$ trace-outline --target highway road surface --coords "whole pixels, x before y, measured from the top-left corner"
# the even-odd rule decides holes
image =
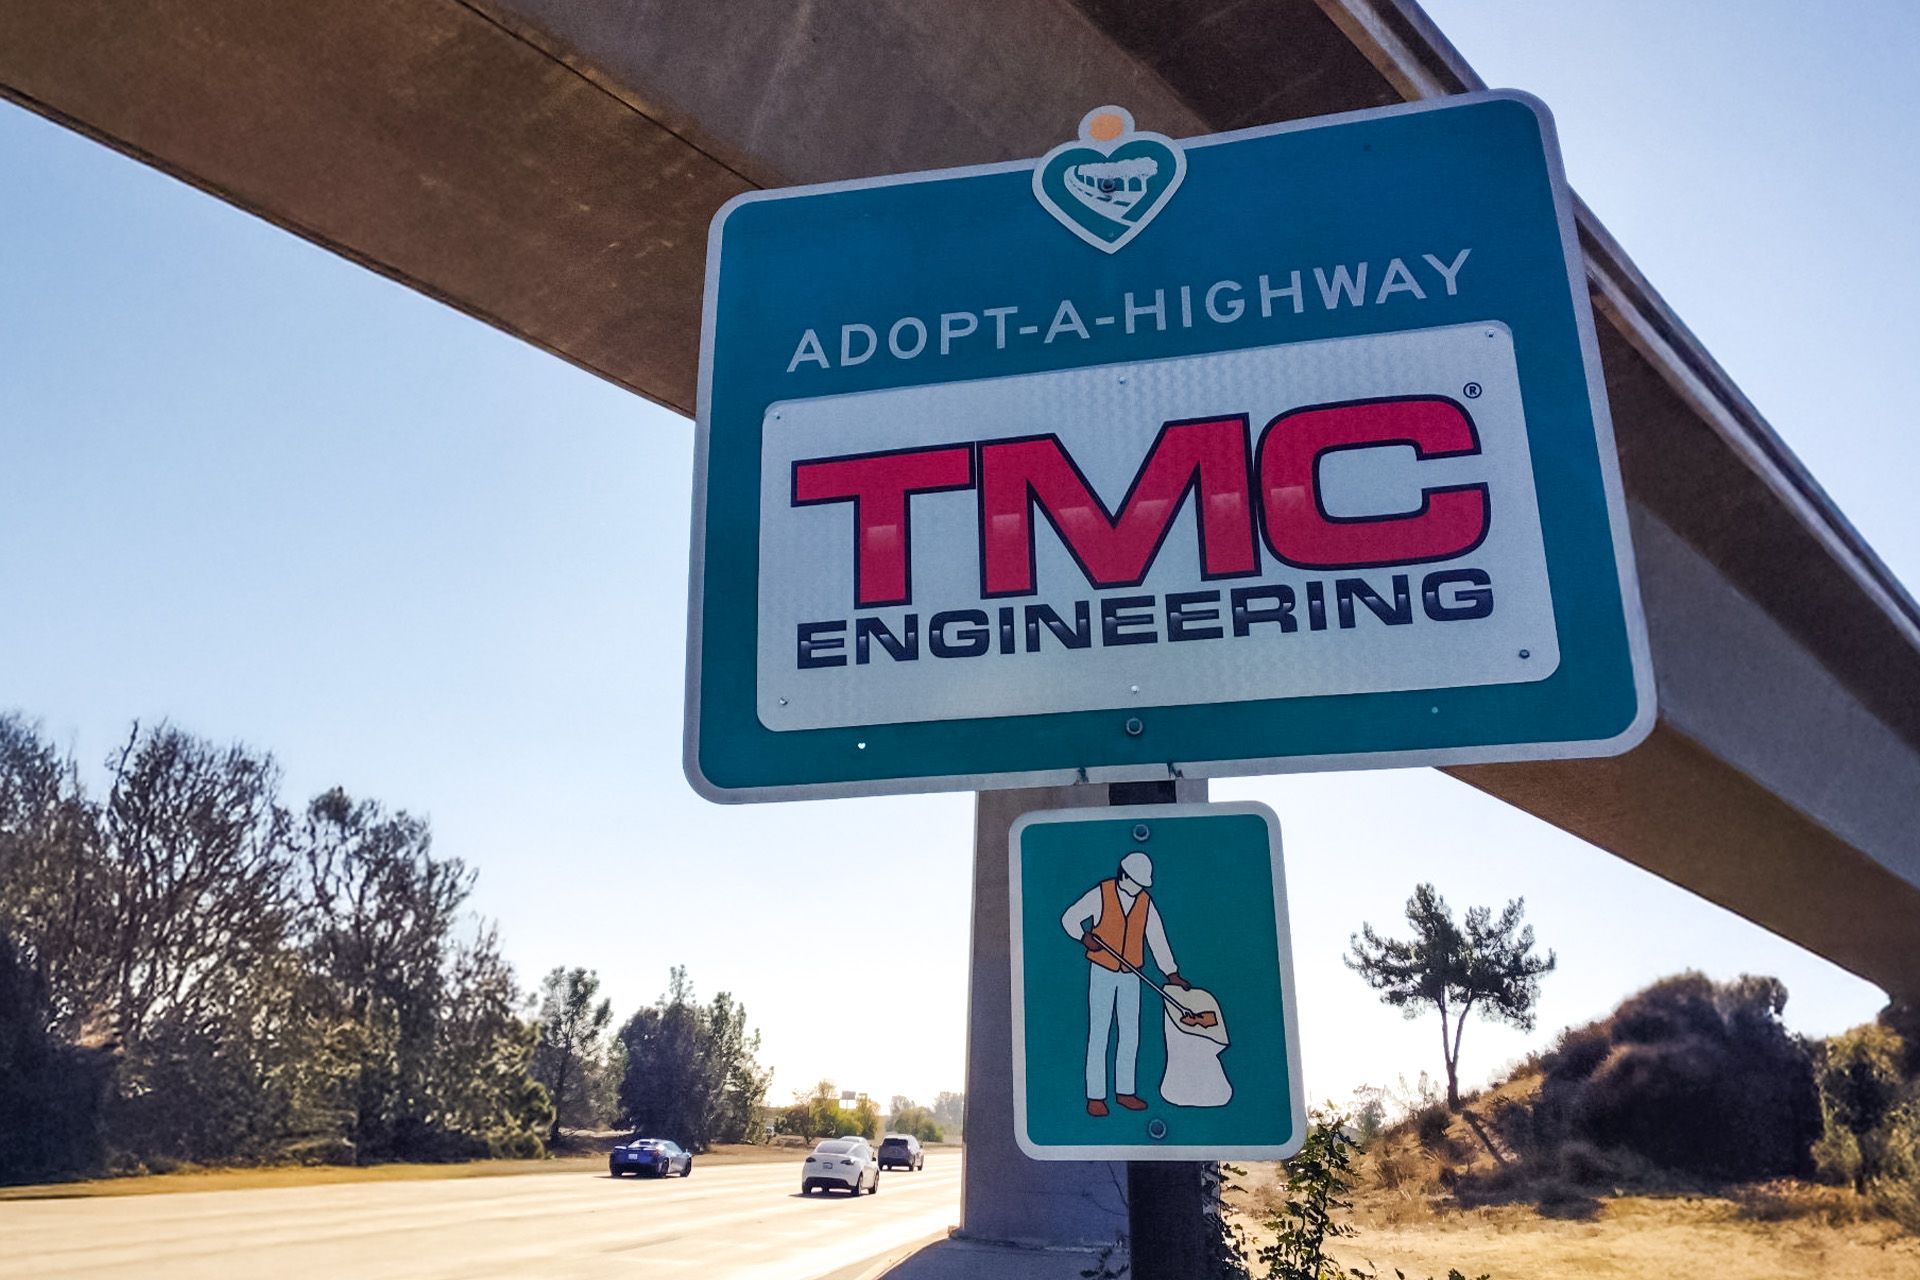
[[[609,1179],[604,1171],[121,1196],[0,1203],[0,1277],[139,1277],[143,1280],[261,1277],[339,1280],[447,1277],[697,1276],[735,1280],[852,1280],[915,1242],[942,1232],[957,1220],[961,1165],[958,1154],[929,1153],[924,1171],[883,1173],[877,1196],[799,1195],[799,1153],[792,1162],[696,1167],[691,1179]]]

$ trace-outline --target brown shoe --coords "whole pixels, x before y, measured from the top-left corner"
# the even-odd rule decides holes
[[[1118,1094],[1115,1099],[1122,1107],[1135,1111],[1147,1109],[1147,1104],[1137,1096],[1129,1094]]]
[[[1104,1117],[1109,1114],[1109,1110],[1104,1100],[1100,1099],[1089,1099],[1087,1103],[1087,1113],[1094,1117]]]

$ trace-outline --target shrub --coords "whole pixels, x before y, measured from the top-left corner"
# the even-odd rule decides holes
[[[1590,1077],[1612,1051],[1613,1039],[1605,1024],[1596,1023],[1563,1031],[1555,1045],[1542,1056],[1540,1065],[1544,1074],[1549,1078],[1564,1082],[1583,1080]]]
[[[545,1145],[536,1133],[517,1129],[507,1129],[487,1136],[488,1157],[498,1159],[526,1160],[541,1159],[546,1155]]]
[[[1546,1133],[1541,1133],[1540,1098],[1537,1094],[1531,1104],[1514,1098],[1502,1098],[1492,1107],[1488,1120],[1493,1130],[1508,1147],[1528,1158],[1551,1153],[1558,1145],[1565,1128],[1563,1124]]]
[[[1445,1104],[1436,1102],[1420,1108],[1409,1117],[1410,1122],[1421,1146],[1430,1151],[1441,1151],[1447,1144],[1447,1131],[1452,1115]]]
[[[1625,1001],[1607,1025],[1613,1045],[1586,1078],[1549,1077],[1542,1100],[1563,1105],[1569,1136],[1634,1152],[1665,1168],[1703,1176],[1742,1179],[1801,1173],[1810,1167],[1809,1151],[1821,1131],[1821,1110],[1808,1056],[1778,1020],[1787,994],[1777,979],[1745,978],[1720,985],[1695,972],[1661,981]],[[1592,1056],[1592,1047],[1583,1045],[1582,1058]]]
[[[445,1130],[431,1127],[414,1119],[396,1126],[395,1148],[405,1153],[403,1158],[422,1163],[456,1163],[490,1158],[497,1154],[489,1137],[462,1130]]]
[[[1273,1242],[1257,1250],[1256,1261],[1264,1267],[1264,1280],[1381,1280],[1377,1273],[1365,1267],[1343,1268],[1325,1253],[1329,1242],[1353,1238],[1358,1232],[1340,1218],[1351,1206],[1353,1156],[1356,1149],[1348,1134],[1346,1117],[1333,1113],[1318,1113],[1300,1152],[1288,1163],[1284,1189],[1262,1223],[1273,1236]],[[1236,1244],[1229,1246],[1229,1259],[1244,1266],[1246,1260]],[[1458,1270],[1449,1270],[1449,1280],[1466,1280]]]
[[[1812,1166],[1810,1151],[1821,1132],[1821,1107],[1808,1048],[1788,1033],[1778,1018],[1788,995],[1777,979],[1747,977],[1719,984],[1696,972],[1660,981],[1625,1000],[1609,1018],[1565,1032],[1539,1060],[1541,1088],[1527,1101],[1504,1097],[1491,1108],[1489,1123],[1525,1166],[1519,1182],[1537,1190],[1553,1179],[1570,1186],[1658,1181],[1663,1170],[1692,1178],[1744,1180],[1802,1173]],[[1475,1193],[1504,1194],[1497,1179],[1477,1175],[1465,1181]],[[1825,1161],[1845,1161],[1841,1143],[1822,1149]]]
[[[1875,1210],[1896,1221],[1908,1231],[1920,1234],[1920,1184],[1911,1179],[1903,1182],[1882,1178],[1869,1184],[1868,1197]]]
[[[1395,1190],[1404,1185],[1417,1182],[1424,1171],[1422,1161],[1412,1153],[1403,1149],[1381,1154],[1374,1160],[1373,1171],[1381,1187],[1387,1190]]]
[[[304,1165],[338,1165],[351,1166],[357,1163],[358,1155],[355,1145],[348,1139],[338,1136],[321,1136],[295,1141],[284,1145],[281,1157],[290,1163]]]
[[[1575,1140],[1562,1146],[1558,1153],[1558,1169],[1560,1176],[1575,1186],[1609,1186],[1618,1176],[1619,1170],[1615,1161],[1604,1152],[1589,1143]]]
[[[1901,1037],[1884,1025],[1866,1024],[1829,1039],[1819,1047],[1817,1078],[1824,1128],[1814,1154],[1822,1173],[1835,1180],[1850,1181],[1860,1191],[1874,1177],[1909,1181],[1920,1175],[1920,1154],[1916,1153],[1914,1104],[1906,1099],[1910,1089],[1902,1078],[1904,1047]]]
[[[1843,1126],[1833,1123],[1830,1117],[1823,1132],[1812,1149],[1812,1158],[1816,1171],[1822,1180],[1835,1184],[1858,1185],[1862,1175],[1861,1151],[1856,1136]]]
[[[1354,1090],[1355,1104],[1350,1124],[1349,1136],[1356,1146],[1363,1151],[1369,1149],[1386,1130],[1386,1098],[1384,1089],[1363,1086]]]

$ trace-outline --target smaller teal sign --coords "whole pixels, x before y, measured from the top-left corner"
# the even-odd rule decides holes
[[[1287,1159],[1305,1140],[1305,1118],[1279,828],[1273,811],[1256,802],[1044,811],[1018,819],[1010,837],[1012,996],[1016,1142],[1030,1158],[1048,1160],[1138,1160]]]

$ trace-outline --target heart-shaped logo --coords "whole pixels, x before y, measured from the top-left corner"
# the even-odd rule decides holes
[[[1132,116],[1123,107],[1105,106],[1088,113],[1079,126],[1079,140],[1057,146],[1039,161],[1033,173],[1033,191],[1040,204],[1070,231],[1103,252],[1116,252],[1141,232],[1168,202],[1185,177],[1186,158],[1178,144],[1163,135],[1135,131]]]

